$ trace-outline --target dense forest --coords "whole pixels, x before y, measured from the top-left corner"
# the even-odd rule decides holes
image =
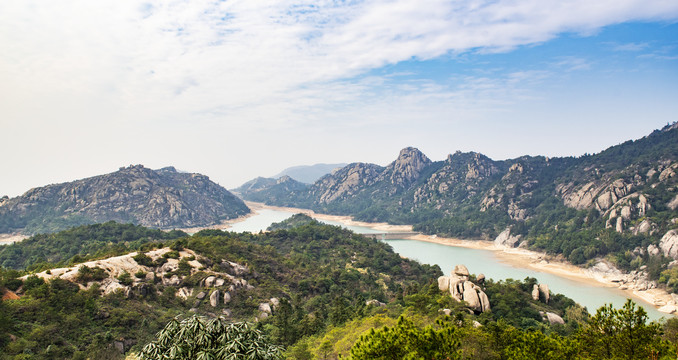
[[[471,273],[470,280],[481,284],[491,303],[491,312],[475,313],[438,288],[437,278],[444,273],[440,269],[401,258],[386,244],[334,226],[323,225],[297,215],[302,224],[291,226],[289,221],[275,226],[287,228],[259,234],[203,230],[191,236],[174,232],[163,235],[138,227],[112,223],[79,227],[47,237],[36,236],[23,247],[19,242],[13,254],[49,253],[69,239],[76,240],[71,258],[63,257],[58,265],[69,265],[78,270],[74,281],[45,275],[61,271],[46,258],[30,265],[41,264],[35,270],[0,268],[0,286],[5,293],[0,308],[0,358],[19,359],[75,358],[118,359],[134,352],[150,359],[164,350],[200,354],[201,358],[225,358],[225,346],[234,351],[261,351],[261,358],[335,359],[341,356],[357,359],[446,358],[502,359],[553,358],[668,358],[675,355],[677,323],[674,319],[661,323],[649,323],[643,310],[630,302],[622,309],[603,308],[592,315],[563,295],[551,294],[549,302],[531,296],[536,279],[495,281],[488,279],[482,282]],[[87,239],[88,235],[96,242],[111,241],[111,254],[138,251],[132,258],[148,272],[119,274],[115,279],[107,279],[104,269],[77,265],[80,260],[96,258]],[[200,296],[219,289],[229,287],[229,301],[201,302]],[[102,288],[112,280],[135,291],[118,290],[102,295]],[[220,285],[207,281],[211,275],[238,274]],[[201,335],[173,345],[167,341],[192,333]],[[563,323],[546,321],[544,313],[558,314]],[[127,241],[112,242],[126,231],[136,234]],[[167,249],[164,256],[150,260],[156,250]],[[179,265],[165,274],[163,269],[174,260]],[[186,297],[178,296],[182,289],[196,289]],[[16,264],[31,263],[15,255]],[[262,311],[262,304],[272,304],[270,311]],[[238,347],[225,339],[238,339]],[[178,284],[166,282],[176,277]]]

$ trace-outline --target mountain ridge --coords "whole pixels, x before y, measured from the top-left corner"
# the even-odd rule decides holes
[[[648,246],[670,248],[670,238],[662,240],[667,232],[678,227],[678,124],[672,124],[636,140],[630,140],[604,150],[597,154],[571,157],[522,156],[514,159],[494,160],[480,153],[457,151],[441,161],[430,161],[419,150],[410,147],[403,149],[396,160],[384,168],[376,164],[354,163],[325,176],[306,189],[285,195],[278,191],[275,198],[266,198],[267,188],[259,189],[257,200],[272,205],[302,207],[325,213],[353,216],[356,220],[414,225],[415,230],[443,236],[494,240],[508,228],[508,235],[523,236],[522,246],[561,255],[577,265],[596,257],[616,254],[622,267],[633,268],[647,260]],[[625,256],[623,251],[636,251],[635,255]],[[629,264],[632,260],[643,256],[644,260]],[[607,246],[602,238],[614,239]]]
[[[0,206],[0,232],[19,231],[30,233],[59,230],[75,225],[108,221],[131,222],[150,227],[161,228],[204,226],[246,214],[249,210],[243,202],[225,189],[212,181],[207,176],[195,173],[178,172],[172,167],[155,170],[145,168],[141,164],[121,168],[115,172],[59,184],[54,184],[31,189],[22,195],[11,199],[5,199]]]

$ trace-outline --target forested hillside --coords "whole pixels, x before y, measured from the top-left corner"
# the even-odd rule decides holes
[[[5,293],[0,304],[0,359],[74,358],[120,359],[130,352],[137,353],[154,339],[154,345],[146,348],[145,358],[164,350],[169,336],[153,337],[161,328],[174,339],[184,339],[169,358],[181,358],[181,351],[226,356],[226,349],[256,349],[268,355],[256,358],[275,358],[284,351],[284,358],[309,359],[350,356],[354,359],[372,359],[377,354],[396,354],[397,359],[409,356],[462,359],[528,359],[536,353],[551,358],[573,359],[634,358],[627,354],[669,356],[675,353],[676,324],[673,320],[662,324],[648,323],[643,310],[630,303],[622,310],[603,308],[593,317],[567,297],[537,287],[535,279],[496,281],[471,274],[463,275],[469,285],[486,293],[492,310],[473,311],[469,303],[456,301],[449,291],[441,291],[441,269],[401,258],[384,243],[298,216],[280,225],[284,229],[258,234],[205,230],[190,236],[113,223],[76,228],[48,236],[33,237],[19,253],[27,255],[57,247],[66,239],[77,239],[66,268],[41,261],[39,274],[0,267],[0,288]],[[111,239],[113,257],[91,255],[91,246]],[[213,331],[231,334],[207,342],[187,334],[209,334]],[[124,233],[131,234],[130,241],[113,241]],[[604,325],[626,330],[609,333]],[[16,263],[31,263],[17,254]],[[194,314],[206,316],[205,321],[190,317]],[[240,339],[238,345],[226,339]],[[660,337],[662,326],[667,335]]]

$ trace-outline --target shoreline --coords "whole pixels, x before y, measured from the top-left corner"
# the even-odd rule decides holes
[[[524,249],[500,247],[495,245],[493,241],[479,240],[468,240],[440,237],[433,235],[419,234],[405,238],[409,240],[423,241],[448,246],[468,248],[491,251],[496,255],[499,260],[513,267],[528,269],[560,276],[572,280],[595,286],[614,288],[618,289],[629,297],[654,307],[659,311],[672,317],[675,310],[669,303],[676,300],[669,293],[662,289],[656,288],[642,291],[629,289],[621,289],[618,283],[608,278],[608,274],[590,269],[586,269],[560,260],[548,254]],[[412,232],[412,225],[393,225],[386,223],[372,223],[353,220],[351,216],[320,214],[308,209],[272,206],[261,203],[245,202],[253,211],[267,209],[299,213],[303,213],[317,219],[335,221],[347,225],[360,226],[382,231]]]

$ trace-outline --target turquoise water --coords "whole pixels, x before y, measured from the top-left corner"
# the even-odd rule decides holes
[[[427,264],[437,264],[445,274],[449,274],[454,265],[463,264],[467,266],[470,272],[476,274],[483,273],[486,277],[496,280],[512,279],[521,280],[529,276],[537,279],[541,283],[547,284],[552,292],[566,295],[585,307],[592,313],[602,305],[611,303],[616,307],[621,307],[627,298],[624,292],[616,288],[595,286],[547,273],[513,266],[504,262],[496,256],[493,251],[450,246],[414,240],[385,240],[395,251],[405,257]],[[229,231],[242,232],[247,231],[255,233],[266,229],[271,223],[281,221],[293,215],[293,212],[265,209],[241,222],[233,224]],[[639,300],[634,300],[639,304],[643,306],[648,313],[649,318],[653,320],[671,316],[660,312],[654,307]],[[325,223],[341,226],[358,233],[364,234],[381,232],[366,227],[354,226],[346,226],[337,222],[317,219]]]

